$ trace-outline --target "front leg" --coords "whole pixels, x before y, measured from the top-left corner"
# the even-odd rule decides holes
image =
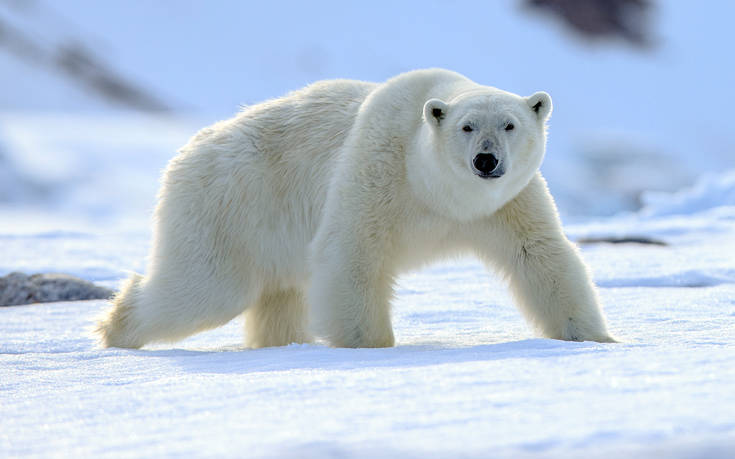
[[[390,315],[390,300],[393,290],[393,277],[386,270],[383,261],[386,249],[378,245],[375,240],[370,240],[369,229],[364,227],[343,227],[336,231],[326,231],[315,239],[312,246],[311,265],[311,278],[309,292],[310,314],[310,325],[315,334],[324,338],[334,347],[389,347],[395,345]]]
[[[564,235],[555,205],[539,172],[520,194],[500,210],[485,224],[473,228],[469,236],[484,260],[507,276],[513,294],[523,314],[545,337],[564,340],[581,341],[615,342],[608,332],[604,316],[590,275],[576,248]]]
[[[379,163],[372,163],[372,166],[348,171],[340,175],[342,179],[333,185],[326,203],[322,220],[310,248],[310,285],[308,291],[310,326],[315,335],[325,338],[335,347],[389,347],[394,345],[394,337],[391,323],[390,306],[394,286],[393,253],[394,226],[399,212],[395,207],[392,172],[378,169]]]

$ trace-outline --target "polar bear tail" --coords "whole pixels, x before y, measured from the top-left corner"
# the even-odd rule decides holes
[[[141,335],[141,323],[137,321],[134,312],[136,308],[136,301],[140,296],[143,277],[138,274],[133,274],[122,286],[119,292],[112,300],[113,306],[99,321],[94,331],[103,347],[141,348],[145,343]]]

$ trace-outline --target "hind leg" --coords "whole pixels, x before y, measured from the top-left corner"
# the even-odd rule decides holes
[[[113,300],[113,307],[98,324],[96,331],[104,347],[139,348],[150,342],[174,342],[201,331],[221,326],[243,312],[248,305],[249,294],[240,287],[223,279],[185,282],[181,279],[153,277],[144,278],[137,275],[127,281],[120,293]]]
[[[247,347],[256,348],[288,345],[292,343],[303,343],[313,341],[307,331],[307,308],[303,292],[295,287],[287,289],[266,290],[257,302],[249,307],[245,313],[245,338]]]

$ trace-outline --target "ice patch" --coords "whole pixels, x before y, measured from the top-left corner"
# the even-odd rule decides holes
[[[687,288],[708,287],[724,284],[735,283],[735,270],[715,270],[711,271],[695,270],[686,271],[657,276],[628,277],[596,280],[596,284],[600,287],[612,288],[617,287],[683,287]]]
[[[735,169],[718,175],[708,174],[701,177],[694,186],[673,193],[651,192],[645,192],[642,196],[644,206],[641,213],[646,217],[677,215],[687,215],[722,206],[735,206]]]

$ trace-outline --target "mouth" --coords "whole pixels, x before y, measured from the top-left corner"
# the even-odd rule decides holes
[[[480,153],[474,157],[471,163],[471,168],[474,174],[483,179],[500,178],[505,172],[505,167],[503,163],[498,160],[496,156],[490,153]]]

